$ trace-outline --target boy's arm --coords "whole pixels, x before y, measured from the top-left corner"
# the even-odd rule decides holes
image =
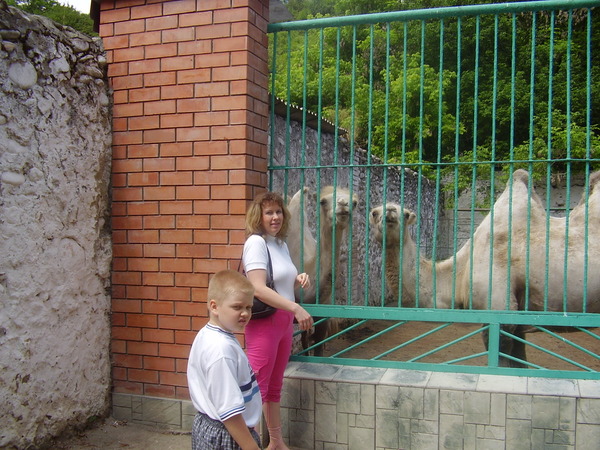
[[[242,450],[261,450],[254,440],[241,414],[238,414],[222,422],[227,430]]]

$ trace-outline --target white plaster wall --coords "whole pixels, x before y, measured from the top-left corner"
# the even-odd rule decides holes
[[[29,448],[41,445],[67,428],[81,426],[92,416],[106,414],[109,406],[110,366],[110,299],[109,284],[111,249],[109,224],[110,134],[110,94],[104,73],[106,64],[100,44],[93,39],[36,16],[28,16],[0,1],[0,403],[0,448]]]

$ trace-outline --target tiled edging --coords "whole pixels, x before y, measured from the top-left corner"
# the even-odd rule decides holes
[[[412,449],[532,449],[536,448],[595,449],[600,441],[600,381],[513,377],[470,374],[460,374],[326,365],[303,363],[290,363],[286,375],[282,408],[285,435],[294,447],[323,450]]]
[[[284,436],[294,448],[322,450],[447,449],[571,449],[580,450],[597,449],[600,441],[600,381],[514,377],[355,367],[291,362],[286,372],[282,401]],[[190,431],[195,411],[190,401],[125,394],[113,393],[113,418],[184,432]]]

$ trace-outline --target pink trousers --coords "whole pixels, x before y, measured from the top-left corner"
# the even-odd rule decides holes
[[[251,320],[246,327],[245,331],[246,343],[246,351],[249,361],[257,379],[263,403],[270,402],[280,402],[284,373],[291,353],[293,329],[293,313],[278,309],[272,316],[262,319]]]

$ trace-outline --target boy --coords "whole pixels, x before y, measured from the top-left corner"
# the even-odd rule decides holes
[[[247,278],[240,273],[230,270],[224,270],[215,274],[209,282],[208,291],[208,305],[209,323],[198,332],[191,348],[188,364],[187,375],[191,399],[198,413],[195,417],[192,432],[192,450],[241,449],[260,449],[260,438],[254,428],[259,422],[262,412],[261,396],[256,379],[245,354],[233,333],[242,332],[250,319],[254,293],[254,287]]]

